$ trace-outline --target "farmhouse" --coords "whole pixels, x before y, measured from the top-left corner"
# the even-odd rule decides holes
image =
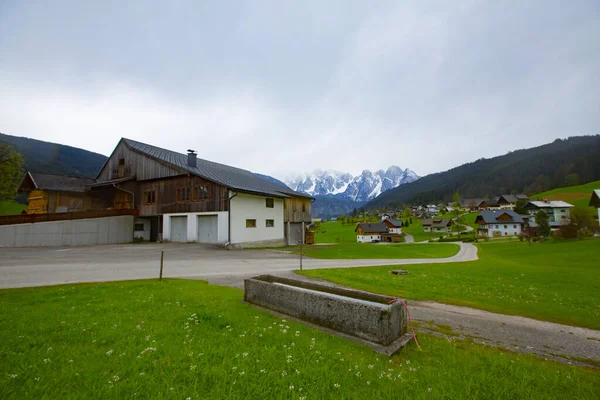
[[[540,210],[544,211],[547,214],[549,223],[551,229],[556,230],[562,225],[570,224],[570,208],[574,207],[574,206],[563,201],[530,201],[523,207],[528,211],[531,216],[533,216]],[[533,228],[537,226],[532,220],[529,225]]]
[[[450,228],[452,224],[452,220],[448,218],[443,219],[422,219],[422,225],[424,229],[424,232],[437,232],[446,233],[450,232]]]
[[[355,233],[357,234],[357,242],[361,243],[380,242],[401,242],[401,235],[390,231],[395,228],[389,228],[385,222],[380,223],[359,223],[355,229]]]
[[[294,191],[286,187],[261,179],[249,171],[201,159],[192,149],[186,155],[124,138],[120,141],[100,171],[95,182],[89,185],[91,192],[104,200],[107,207],[114,208],[137,209],[140,213],[135,225],[135,235],[154,241],[191,242],[252,245],[296,244],[304,240],[305,228],[311,221],[311,197]]]
[[[597,208],[599,224],[600,224],[600,189],[595,189],[592,193],[590,200],[589,206]]]
[[[503,210],[499,211],[491,210],[486,210],[481,212],[480,212],[475,221],[479,226],[477,230],[477,235],[487,237],[515,236],[523,231],[523,227],[526,223],[523,217],[514,211],[510,210]]]
[[[382,221],[388,228],[389,233],[401,234],[402,232],[402,228],[403,224],[401,220],[397,220],[386,219]]]
[[[529,200],[528,196],[524,194],[520,193],[522,194],[508,194],[502,195],[498,197],[497,202],[500,208],[503,209],[511,209],[511,210],[515,208],[517,201],[522,200]]]
[[[95,179],[69,176],[48,174],[32,172],[28,172],[25,176],[19,188],[19,192],[24,193],[28,193],[28,203],[27,214],[40,214],[70,212],[84,211],[96,209],[100,208],[101,203],[99,198],[91,193],[87,185],[93,183]]]

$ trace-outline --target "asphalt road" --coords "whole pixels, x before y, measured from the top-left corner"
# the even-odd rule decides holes
[[[195,244],[140,244],[53,248],[42,247],[36,248],[0,248],[0,288],[7,288],[48,285],[82,282],[95,282],[155,278],[159,276],[161,251],[164,251],[164,277],[177,277],[201,279],[228,285],[241,287],[244,277],[265,273],[292,271],[299,268],[299,256],[279,251],[267,250],[227,250],[217,247]],[[369,260],[337,260],[303,259],[303,268],[308,269],[406,264],[467,261],[477,259],[477,248],[469,244],[461,244],[461,250],[454,257],[437,259]]]

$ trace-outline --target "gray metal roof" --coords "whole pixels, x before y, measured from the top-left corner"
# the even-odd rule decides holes
[[[78,192],[86,192],[88,184],[95,182],[95,179],[60,175],[47,174],[34,172],[29,172],[29,176],[30,176],[37,189],[53,191]]]
[[[510,222],[511,223],[516,223],[520,224],[524,223],[524,221],[520,214],[516,213],[515,211],[509,210],[488,210],[486,211],[481,211],[477,217],[477,220],[482,219],[485,224],[497,224]],[[509,215],[512,219],[512,221],[506,221],[498,220],[497,218],[505,214]]]
[[[355,233],[359,226],[363,231],[365,233],[388,233],[388,228],[386,224],[384,223],[359,223],[355,231]]]
[[[573,205],[559,200],[553,200],[549,201],[529,201],[525,206],[525,208],[529,209],[534,208],[566,208],[574,207]]]
[[[391,223],[393,226],[397,227],[401,227],[403,226],[403,222],[400,220],[394,220],[388,219],[387,221]]]
[[[245,192],[261,194],[276,197],[298,197],[311,198],[310,196],[295,191],[289,188],[267,181],[256,176],[251,172],[246,170],[198,158],[195,168],[188,165],[188,156],[175,152],[129,139],[123,138],[123,140],[130,149],[171,165],[182,170],[220,184],[233,190],[237,190]]]

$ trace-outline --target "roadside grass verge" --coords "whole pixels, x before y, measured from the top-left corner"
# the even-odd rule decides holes
[[[368,291],[418,300],[428,300],[483,309],[499,313],[517,315],[600,330],[600,239],[587,240],[551,241],[530,245],[517,241],[491,241],[477,245],[479,260],[470,262],[433,264],[406,265],[401,268],[409,271],[410,275],[390,275],[389,270],[394,266],[310,270],[297,273]]]
[[[600,376],[596,371],[544,361],[529,355],[519,355],[466,342],[452,341],[427,335],[420,335],[421,352],[412,343],[393,358],[378,355],[368,348],[271,315],[242,303],[243,291],[210,285],[200,281],[168,280],[161,282],[150,280],[4,290],[0,291],[0,381],[0,399],[75,398],[115,399],[132,398],[175,399],[227,398],[232,399],[274,398],[283,399],[334,399],[343,398],[370,399],[489,398],[500,399],[561,397],[583,399],[596,399]]]
[[[409,259],[432,258],[442,258],[451,257],[457,254],[460,248],[457,244],[401,244],[347,243],[340,244],[312,246],[313,245],[303,246],[303,254],[308,257],[323,259]],[[293,253],[299,254],[301,249],[297,246],[287,248]]]

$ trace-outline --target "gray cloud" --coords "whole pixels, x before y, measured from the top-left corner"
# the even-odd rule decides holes
[[[108,154],[122,135],[182,152],[193,146],[205,158],[279,176],[316,169],[337,169],[353,173],[397,164],[425,175],[483,157],[488,157],[574,135],[598,133],[600,118],[600,6],[594,1],[579,1],[564,7],[564,2],[376,2],[306,2],[291,5],[286,2],[172,2],[131,1],[125,2],[0,2],[0,131],[73,145]]]

